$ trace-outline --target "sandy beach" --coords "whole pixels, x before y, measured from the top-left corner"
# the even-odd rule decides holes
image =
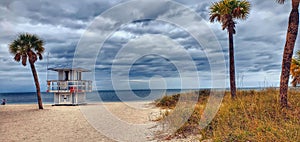
[[[118,103],[91,104],[82,106],[58,106],[44,105],[44,110],[38,110],[36,104],[28,105],[10,105],[0,106],[0,142],[14,142],[27,141],[33,142],[44,141],[49,142],[72,141],[81,142],[83,141],[100,142],[98,141],[107,142],[115,141],[103,134],[96,125],[91,125],[89,116],[85,115],[89,112],[96,115],[101,113],[101,116],[106,116],[105,112],[98,111],[98,108],[104,108],[122,123],[138,125],[148,123],[148,122],[152,124],[155,122],[150,122],[149,115],[151,112],[158,111],[158,109],[144,102],[131,102],[130,104]],[[104,127],[112,127],[109,124],[109,119],[108,122],[99,121]],[[116,133],[111,135],[121,135],[125,134]],[[100,128],[103,129],[107,128]]]

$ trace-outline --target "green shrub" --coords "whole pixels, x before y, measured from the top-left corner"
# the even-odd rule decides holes
[[[179,99],[180,95],[181,94],[178,94],[169,96],[166,95],[162,98],[155,101],[155,105],[158,107],[165,108],[174,108],[176,105]]]

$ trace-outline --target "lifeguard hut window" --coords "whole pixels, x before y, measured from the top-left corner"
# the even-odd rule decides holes
[[[66,81],[69,80],[69,71],[65,71],[65,79]]]
[[[81,73],[77,72],[77,80],[82,80],[81,77]]]

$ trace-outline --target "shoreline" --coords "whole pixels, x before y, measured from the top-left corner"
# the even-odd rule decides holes
[[[106,101],[100,102],[92,101],[86,102],[87,104],[78,105],[76,106],[81,106],[95,104],[100,104],[104,103],[102,104],[111,103],[150,103],[154,102],[154,100],[150,101],[152,100],[146,100],[144,101]],[[16,105],[37,105],[37,102],[33,103],[29,102],[31,103],[26,103],[27,102],[23,103],[7,103],[4,105],[13,105],[11,106]],[[52,102],[43,102],[43,105],[51,105],[54,103]],[[0,106],[4,106],[2,105],[0,105]]]
[[[133,101],[101,101],[103,102],[97,101],[89,101],[85,102],[88,104],[76,105],[74,106],[83,106],[87,105],[100,104],[117,103],[152,103],[156,100],[137,100],[139,101],[135,100],[131,100]],[[32,102],[16,103],[12,103],[6,102],[6,104],[4,106],[24,105],[37,105],[37,102]],[[43,102],[43,106],[46,105],[52,105],[55,103],[53,102]],[[0,105],[0,107],[2,106],[4,105]]]

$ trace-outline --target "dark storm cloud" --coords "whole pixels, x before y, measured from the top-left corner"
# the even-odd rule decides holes
[[[87,23],[95,17],[99,15],[113,5],[112,3],[105,1],[90,0],[84,1],[52,0],[43,0],[39,1],[39,0],[34,1],[30,0],[24,0],[20,1],[14,0],[15,1],[3,2],[8,9],[15,15],[26,18],[34,25],[37,24],[48,24],[58,26],[62,26],[71,28],[76,29],[85,28]]]
[[[20,33],[26,32],[38,34],[45,42],[46,50],[44,56],[44,60],[36,62],[37,67],[42,84],[45,84],[46,73],[45,66],[68,66],[72,64],[74,54],[77,44],[85,30],[98,15],[112,7],[125,1],[118,0],[112,1],[99,0],[73,1],[65,0],[61,1],[55,0],[0,0],[0,54],[1,74],[0,81],[5,82],[9,80],[10,84],[0,84],[2,90],[11,91],[9,85],[20,86],[19,88],[30,88],[29,90],[34,90],[31,84],[22,84],[20,80],[32,81],[31,73],[29,67],[22,67],[21,64],[13,61],[13,56],[8,53],[8,44]],[[150,78],[156,75],[162,76],[167,78],[170,83],[179,78],[176,67],[171,61],[172,61],[179,65],[183,65],[186,61],[177,50],[170,50],[168,54],[173,55],[172,60],[166,60],[152,56],[147,56],[139,59],[133,65],[125,60],[113,63],[116,55],[129,42],[134,41],[140,37],[146,35],[163,35],[180,44],[191,57],[196,65],[198,72],[208,83],[210,78],[210,64],[207,57],[214,57],[224,55],[228,67],[228,38],[227,31],[221,29],[221,24],[217,23],[207,23],[218,39],[222,48],[223,53],[219,53],[215,50],[208,47],[201,47],[190,34],[174,24],[162,21],[154,20],[162,15],[176,16],[181,15],[186,11],[173,11],[168,2],[162,5],[156,5],[154,1],[141,11],[137,11],[138,14],[151,18],[150,20],[144,19],[138,19],[129,23],[124,24],[108,38],[98,54],[95,69],[96,78],[100,81],[103,88],[112,83],[104,83],[102,80],[109,82],[111,74],[111,66],[114,65],[121,71],[126,67],[131,66],[130,71],[131,79],[146,81]],[[250,15],[246,21],[242,21],[238,20],[236,26],[237,34],[234,36],[235,48],[236,70],[237,74],[244,74],[244,79],[249,81],[244,83],[245,86],[257,86],[257,82],[261,81],[265,77],[270,78],[272,83],[279,80],[278,74],[280,73],[281,60],[285,37],[290,6],[290,1],[283,5],[279,5],[274,1],[251,0],[252,7]],[[209,17],[209,7],[211,3],[218,0],[206,0],[202,1],[196,0],[175,0],[179,3],[189,7],[205,20],[208,21]],[[111,19],[100,19],[95,20],[99,23],[99,28],[94,33],[100,34],[111,29],[111,25],[118,24]],[[87,49],[83,60],[90,61],[88,52],[97,52]],[[186,75],[194,69],[186,67]],[[119,72],[120,80],[127,73]],[[161,48],[172,46],[165,43]],[[128,55],[129,58],[137,55],[137,53]],[[147,51],[151,50],[150,47],[142,50]],[[140,43],[136,43],[137,47],[143,45]],[[117,19],[123,17],[123,15],[118,15]],[[51,73],[50,77],[55,77],[55,74]],[[147,38],[144,38],[145,43],[148,43]],[[127,12],[132,9],[123,9]],[[299,40],[297,41],[296,49],[299,44]],[[15,77],[20,74],[20,78]],[[156,40],[152,42],[160,42]]]

